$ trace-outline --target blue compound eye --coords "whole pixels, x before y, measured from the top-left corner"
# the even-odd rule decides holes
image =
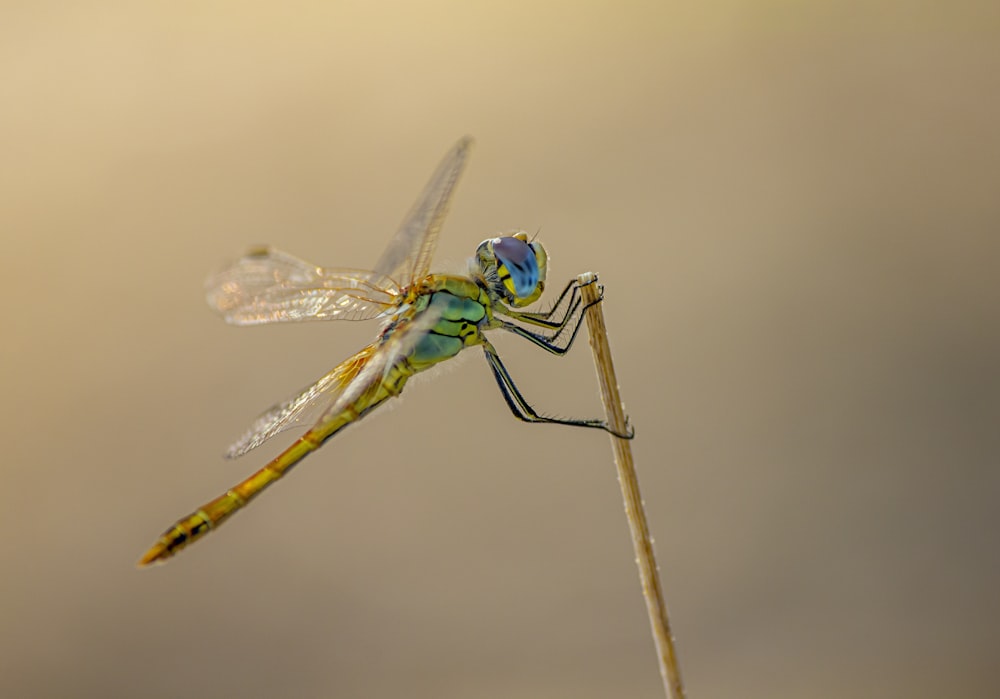
[[[535,290],[539,281],[539,271],[534,252],[528,244],[518,238],[510,237],[503,237],[493,240],[493,250],[497,259],[506,269],[514,288],[516,295],[523,298],[531,295]]]

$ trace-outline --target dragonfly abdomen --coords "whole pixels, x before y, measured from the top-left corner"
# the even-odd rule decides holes
[[[176,523],[166,531],[140,561],[142,566],[168,558],[213,530],[242,508],[269,486],[281,478],[304,458],[345,427],[359,419],[386,400],[398,395],[413,372],[402,359],[384,376],[373,382],[353,401],[341,407],[337,412],[326,415],[311,429],[265,466],[252,475]]]

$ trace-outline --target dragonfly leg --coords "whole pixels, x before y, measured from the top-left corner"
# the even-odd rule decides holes
[[[546,314],[537,314],[515,311],[508,309],[498,312],[511,318],[528,324],[555,330],[552,334],[531,331],[500,319],[502,328],[519,335],[553,353],[564,354],[572,344],[586,311],[590,306],[603,300],[603,287],[599,287],[599,294],[597,300],[580,308],[581,299],[577,297],[580,287],[576,280],[572,280],[563,292],[553,308]],[[551,316],[570,290],[572,290],[571,300],[562,319],[558,321],[540,321],[540,316]],[[572,333],[567,341],[560,341],[567,328],[572,328]],[[589,283],[596,283],[596,279]]]
[[[564,325],[551,335],[546,335],[542,333],[537,333],[510,322],[500,320],[500,328],[513,333],[554,354],[563,355],[572,347],[584,319],[587,309],[604,299],[602,294],[597,300],[584,306],[577,312],[576,308],[580,303],[579,299],[575,303],[571,324],[568,316],[564,321]],[[567,338],[563,334],[567,327],[573,327]]]
[[[508,314],[524,322],[552,329],[559,329],[565,326],[575,307],[579,290],[579,285],[576,279],[572,279],[567,284],[556,301],[551,306],[548,310],[539,312],[519,311],[512,311]],[[567,294],[571,294],[567,310],[561,320],[551,320],[561,306]]]
[[[634,435],[634,430],[629,426],[627,433],[620,433],[613,429],[606,421],[595,419],[583,419],[559,418],[542,415],[533,409],[520,392],[492,344],[484,342],[484,353],[504,398],[515,417],[525,422],[561,424],[567,425],[602,429],[618,437],[625,439],[631,439]]]

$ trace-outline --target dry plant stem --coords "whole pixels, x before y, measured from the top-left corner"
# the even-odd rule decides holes
[[[668,699],[684,699],[684,694],[652,544],[635,470],[629,441],[612,435],[611,439],[621,488],[639,570],[641,583],[658,655],[661,674]],[[628,429],[613,366],[602,308],[603,304],[597,303],[600,292],[594,273],[588,272],[580,275],[577,280],[582,287],[582,300],[585,305],[591,304],[586,319],[608,423],[617,432],[626,433]]]

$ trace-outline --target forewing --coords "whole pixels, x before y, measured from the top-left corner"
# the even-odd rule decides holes
[[[319,267],[286,253],[271,248],[253,251],[206,280],[207,302],[231,324],[250,325],[280,322],[341,319],[360,320],[376,317],[393,306],[398,289],[391,279],[371,271]]]
[[[230,459],[237,458],[256,448],[280,432],[311,423],[324,414],[329,407],[338,401],[345,388],[351,384],[368,362],[376,349],[376,345],[371,345],[340,364],[327,374],[286,401],[273,406],[256,418],[244,434],[227,449],[225,456]]]
[[[468,136],[458,141],[440,164],[374,268],[375,272],[395,280],[404,287],[428,274],[437,237],[447,212],[449,203],[474,141]]]

